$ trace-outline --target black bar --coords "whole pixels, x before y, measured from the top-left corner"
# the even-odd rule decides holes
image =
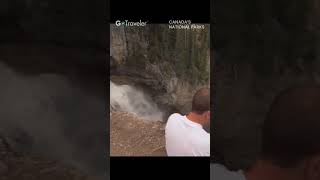
[[[172,177],[179,177],[178,179],[198,179],[204,180],[210,178],[210,161],[208,157],[201,158],[199,157],[172,157],[168,158],[158,157],[111,157],[111,179],[128,179],[124,177],[130,177],[130,179],[175,179]]]
[[[145,20],[151,23],[168,23],[169,20],[190,20],[194,23],[210,23],[210,1],[206,0],[195,2],[178,0],[180,1],[149,1],[145,2],[133,1],[129,1],[125,2],[124,0],[114,0],[110,2],[111,10],[111,18],[110,22],[113,23],[117,20],[126,20],[134,21]]]

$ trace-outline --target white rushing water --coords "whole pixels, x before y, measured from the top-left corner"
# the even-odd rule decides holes
[[[133,113],[142,118],[146,120],[157,121],[162,121],[163,119],[163,114],[158,107],[151,99],[151,98],[144,93],[144,92],[137,89],[131,86],[127,85],[117,85],[110,81],[110,110],[113,111],[120,111],[129,112]]]

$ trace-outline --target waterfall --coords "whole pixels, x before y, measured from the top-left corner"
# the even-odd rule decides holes
[[[157,121],[162,121],[163,119],[163,112],[161,112],[156,103],[153,102],[150,96],[149,96],[144,92],[143,91],[133,87],[134,86],[126,85],[117,85],[110,81],[110,111],[119,111],[130,112],[135,114],[139,117],[146,120]]]

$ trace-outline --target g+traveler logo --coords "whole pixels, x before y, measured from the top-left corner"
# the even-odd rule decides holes
[[[128,20],[125,20],[123,21],[118,20],[115,22],[116,26],[126,26],[124,27],[133,26],[146,26],[147,22],[148,21],[143,21],[141,20],[137,22],[132,22]]]

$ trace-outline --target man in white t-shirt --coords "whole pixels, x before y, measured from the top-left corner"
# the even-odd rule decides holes
[[[165,130],[166,146],[167,156],[210,156],[210,134],[203,129],[203,125],[210,124],[210,92],[209,88],[202,88],[197,91],[193,97],[192,104],[192,110],[188,115],[183,115],[176,113],[172,114],[168,119]]]

